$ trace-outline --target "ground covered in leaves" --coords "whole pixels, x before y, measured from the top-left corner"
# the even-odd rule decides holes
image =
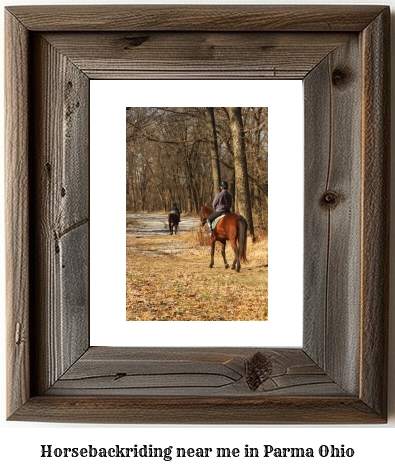
[[[268,320],[268,273],[267,260],[255,261],[249,264],[243,264],[239,273],[230,269],[225,270],[218,243],[214,268],[210,269],[210,248],[206,246],[199,246],[194,237],[187,233],[182,233],[175,236],[165,235],[146,237],[137,237],[132,234],[127,235],[126,260],[127,275],[126,280],[126,319],[130,321],[257,321]],[[229,245],[226,256],[230,264],[233,260],[233,254]]]

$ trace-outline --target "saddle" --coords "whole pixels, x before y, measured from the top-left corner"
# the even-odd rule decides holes
[[[228,214],[225,214],[227,213],[223,214],[215,219],[214,220],[211,225],[212,229],[213,230],[218,222],[221,218],[226,217],[224,216]]]

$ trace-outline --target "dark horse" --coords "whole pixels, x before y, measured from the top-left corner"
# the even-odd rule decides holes
[[[170,235],[173,235],[173,226],[174,228],[174,233],[177,234],[177,232],[179,221],[179,217],[177,214],[171,213],[169,214],[168,215],[168,223]]]
[[[211,269],[214,264],[214,252],[216,240],[222,244],[222,255],[225,265],[225,269],[229,268],[225,255],[226,240],[229,240],[236,257],[233,262],[232,269],[237,268],[238,273],[240,270],[240,260],[246,262],[247,235],[247,221],[241,216],[234,213],[227,213],[224,217],[220,219],[213,230],[213,235],[210,239],[211,245],[211,262],[209,266]],[[200,217],[202,227],[206,222],[207,217],[215,211],[207,206],[201,204],[201,212]]]

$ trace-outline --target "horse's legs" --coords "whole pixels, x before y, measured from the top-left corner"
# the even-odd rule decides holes
[[[177,233],[178,225],[174,225],[174,232],[176,236]]]
[[[229,265],[226,259],[225,255],[226,241],[221,241],[222,247],[221,253],[224,261],[225,267],[225,269],[228,269],[229,267]]]
[[[211,239],[211,262],[209,266],[211,268],[213,267],[214,263],[214,252],[216,239],[212,238]]]
[[[237,262],[237,272],[240,272],[241,267],[240,262],[239,255],[239,251],[238,247],[236,247],[235,254],[236,254]]]
[[[235,239],[231,240],[230,241],[230,242],[235,254],[235,257],[232,265],[232,269],[236,269],[237,266],[237,272],[241,271],[240,270],[240,269],[239,250]]]
[[[236,264],[237,266],[237,272],[241,271],[240,270],[239,252],[238,248],[236,246],[234,250],[235,256],[232,266],[232,269],[236,269]]]
[[[173,233],[173,226],[171,220],[169,223],[169,232],[171,236]]]

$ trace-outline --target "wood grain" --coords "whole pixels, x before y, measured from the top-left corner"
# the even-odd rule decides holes
[[[7,324],[8,418],[13,420],[125,423],[384,423],[386,419],[387,375],[388,266],[389,56],[389,9],[385,7],[230,6],[208,7],[61,6],[57,7],[10,7],[6,13],[6,51],[7,277]],[[305,175],[306,179],[304,344],[302,349],[230,349],[89,348],[89,79],[190,78],[305,79]]]
[[[325,369],[326,365],[326,332],[328,248],[329,209],[321,204],[321,200],[327,188],[328,166],[330,162],[331,146],[330,125],[332,121],[330,93],[331,87],[329,59],[327,55],[319,65],[310,72],[304,81],[304,94],[313,99],[306,99],[304,111],[305,118],[304,201],[305,222],[304,227],[304,289],[303,344],[306,351],[317,363],[321,367]]]
[[[96,6],[68,5],[63,6],[46,6],[8,7],[9,11],[16,16],[31,31],[140,31],[144,30],[165,31],[309,31],[362,31],[384,8],[380,6],[330,6],[283,5],[279,6],[253,6],[229,5],[223,6],[191,5],[136,6],[118,5]]]
[[[322,59],[348,40],[349,33],[328,34],[298,33],[217,33],[201,32],[157,33],[150,32],[124,33],[93,33],[88,35],[80,33],[50,33],[44,35],[46,41],[70,60],[91,79],[104,79],[109,76],[113,79],[191,79],[195,78],[220,79],[262,78],[267,79],[303,79]],[[294,63],[297,55],[298,61]]]
[[[33,397],[12,416],[12,420],[56,422],[95,423],[196,424],[301,424],[383,424],[383,418],[378,415],[356,397],[276,397],[258,400],[254,398],[238,399],[223,397],[158,397],[143,398],[139,397],[94,397],[90,396],[78,397],[72,395],[61,397]]]
[[[42,393],[84,353],[89,344],[89,179],[89,86],[88,79],[63,55],[57,51],[40,36],[32,42],[33,53],[37,60],[31,82],[34,99],[31,112],[32,132],[35,137],[32,148],[35,164],[31,172],[32,192],[33,196],[31,209],[35,216],[31,222],[33,236],[32,255],[36,274],[33,281],[34,326],[32,333],[35,345],[33,360],[33,366],[37,372],[33,383],[35,393]]]
[[[305,122],[305,253],[304,277],[305,281],[305,300],[304,333],[306,350],[317,363],[346,390],[354,394],[358,392],[359,344],[360,271],[362,254],[359,247],[361,225],[360,180],[360,128],[361,114],[359,94],[362,73],[359,55],[359,39],[356,35],[325,58],[305,80],[306,107]]]
[[[28,67],[28,31],[9,13],[5,11],[5,36],[6,44],[5,67],[5,153],[6,175],[5,183],[6,221],[6,273],[7,345],[7,413],[12,414],[30,397],[29,316],[30,295],[29,258],[29,187],[28,144],[29,140],[28,125],[28,102],[29,98]]]
[[[362,400],[381,413],[386,415],[387,405],[386,393],[387,387],[387,367],[389,291],[389,228],[390,200],[389,188],[390,168],[390,72],[389,29],[390,16],[388,8],[372,22],[362,33],[363,49],[363,65],[365,73],[363,77],[362,136],[362,165],[363,205],[362,209],[363,225],[361,247],[363,254],[361,274],[363,286],[361,304],[361,373],[360,395]]]
[[[89,394],[97,396],[106,395],[110,389],[114,395],[141,396],[204,396],[219,397],[223,396],[244,397],[282,396],[286,392],[290,396],[304,396],[308,394],[320,396],[344,396],[344,390],[340,387],[302,351],[293,349],[271,350],[260,350],[270,365],[267,371],[261,370],[265,377],[254,391],[248,386],[248,362],[256,352],[252,349],[202,349],[128,348],[116,348],[94,347],[88,350],[80,360],[69,369],[45,395],[70,395],[77,396]]]

